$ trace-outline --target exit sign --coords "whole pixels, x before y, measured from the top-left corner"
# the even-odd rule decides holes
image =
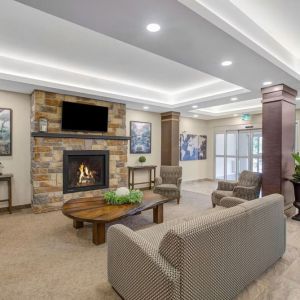
[[[245,114],[242,114],[241,118],[243,121],[247,121],[251,120],[251,115],[247,113],[243,113]]]

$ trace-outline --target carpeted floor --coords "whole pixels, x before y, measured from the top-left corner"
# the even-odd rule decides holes
[[[78,230],[73,229],[72,220],[62,215],[60,211],[43,214],[33,214],[30,209],[16,212],[10,215],[4,213],[0,215],[0,299],[8,300],[13,299],[64,299],[120,299],[112,289],[107,281],[106,268],[107,244],[96,246],[91,242],[91,226],[86,226]],[[298,223],[289,221],[288,226],[288,244],[286,253],[283,259],[242,292],[238,299],[300,299],[300,293],[300,241],[298,234],[300,227]],[[188,215],[194,214],[211,206],[210,197],[207,195],[184,191],[181,204],[178,206],[175,201],[165,204],[165,221]],[[120,222],[135,230],[150,226],[155,226],[152,222],[152,211],[147,211],[139,215],[124,219]]]

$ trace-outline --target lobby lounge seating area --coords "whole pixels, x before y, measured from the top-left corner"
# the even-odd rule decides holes
[[[299,2],[292,0],[267,1],[163,0],[99,0],[95,1],[65,0],[0,0],[0,300],[46,299],[57,300],[121,300],[296,300],[300,299],[300,75]]]

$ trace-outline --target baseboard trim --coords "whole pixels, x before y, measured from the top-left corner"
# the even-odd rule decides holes
[[[31,208],[31,204],[23,204],[25,205],[20,205],[12,206],[12,211],[18,210],[22,209]],[[1,207],[0,210],[0,212],[7,212],[8,210],[8,208],[6,207]]]

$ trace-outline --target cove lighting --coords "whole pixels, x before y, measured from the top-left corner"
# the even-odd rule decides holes
[[[147,27],[146,27],[149,32],[156,32],[160,31],[160,25],[155,23],[150,23],[152,24],[148,24]]]
[[[223,66],[228,66],[232,65],[232,61],[227,60],[225,61],[224,61],[220,64]]]
[[[272,84],[272,82],[270,81],[265,81],[264,83],[263,81],[263,86],[267,86]]]

